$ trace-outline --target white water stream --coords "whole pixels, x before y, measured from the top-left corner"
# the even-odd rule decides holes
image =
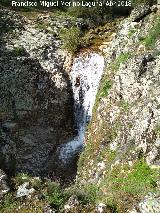
[[[94,105],[99,83],[101,79],[104,67],[104,57],[96,53],[91,53],[87,55],[89,56],[80,56],[74,59],[74,61],[71,73],[72,82],[72,86],[74,98],[74,103],[75,123],[78,133],[77,135],[74,139],[65,144],[61,145],[60,149],[59,150],[59,158],[63,163],[67,163],[69,159],[73,157],[76,153],[79,153],[82,149],[84,144],[85,130],[87,125],[91,119],[92,114],[92,110]]]

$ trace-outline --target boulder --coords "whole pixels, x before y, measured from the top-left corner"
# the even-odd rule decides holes
[[[29,186],[29,182],[26,182],[24,183],[18,187],[18,188],[17,192],[16,197],[22,197],[26,196],[27,197],[35,191],[34,188],[30,188]]]

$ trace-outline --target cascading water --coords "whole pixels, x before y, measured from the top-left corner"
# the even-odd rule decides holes
[[[104,57],[96,53],[91,53],[86,56],[80,56],[76,58],[75,58],[72,69],[71,74],[72,82],[72,86],[74,97],[74,109],[75,121],[75,125],[77,129],[77,136],[72,140],[65,144],[61,145],[60,149],[59,150],[59,158],[64,164],[68,162],[74,156],[82,150],[84,143],[85,131],[86,127],[90,120],[91,119],[93,106],[95,102],[96,95],[100,80],[103,72],[104,64]]]

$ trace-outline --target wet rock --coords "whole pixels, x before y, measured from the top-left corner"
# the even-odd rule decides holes
[[[10,188],[7,182],[8,182],[7,175],[6,176],[5,172],[3,172],[0,168],[0,199],[8,192],[10,191]]]

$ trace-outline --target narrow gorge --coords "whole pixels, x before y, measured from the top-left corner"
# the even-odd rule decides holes
[[[160,213],[160,207],[160,83],[160,10],[159,5],[151,3],[139,5],[130,9],[123,8],[123,16],[113,8],[115,13],[120,14],[111,17],[107,14],[100,16],[95,12],[94,16],[74,17],[72,11],[66,12],[65,10],[54,12],[40,10],[36,11],[13,10],[7,7],[0,6],[0,212],[5,213],[105,213]]]

